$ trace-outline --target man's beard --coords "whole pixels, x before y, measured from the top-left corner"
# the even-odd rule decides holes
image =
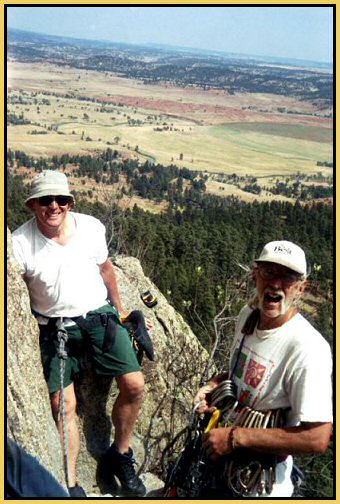
[[[258,290],[257,293],[259,301],[259,307],[261,311],[266,311],[264,304],[265,299],[270,302],[276,302],[280,311],[277,316],[281,316],[286,314],[289,310],[293,304],[293,300],[287,300],[284,291],[280,289],[275,289],[268,287],[263,292],[262,296],[259,295]]]

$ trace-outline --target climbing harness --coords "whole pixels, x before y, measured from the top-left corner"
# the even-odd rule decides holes
[[[71,318],[80,328],[86,332],[98,325],[105,327],[105,334],[102,349],[104,353],[109,352],[113,347],[116,339],[117,331],[117,324],[123,325],[128,331],[139,362],[142,362],[144,351],[149,360],[154,360],[154,354],[153,345],[146,326],[143,313],[139,310],[133,310],[128,316],[121,320],[113,313],[105,313],[99,314],[89,319],[80,316]]]
[[[64,379],[65,369],[67,358],[66,343],[68,339],[68,335],[64,325],[63,317],[55,319],[57,333],[58,347],[57,354],[60,360],[60,399],[58,415],[58,422],[61,418],[62,425],[63,437],[63,448],[64,462],[65,478],[67,487],[69,487],[69,473],[68,450],[68,434],[67,430],[66,409],[65,404],[64,383]]]
[[[157,305],[157,303],[158,303],[156,294],[155,294],[149,290],[148,290],[141,294],[141,298],[144,303],[147,307],[151,308]]]
[[[82,330],[86,332],[91,330],[95,327],[99,325],[105,327],[105,332],[102,349],[103,353],[109,352],[113,347],[115,342],[117,331],[117,323],[121,323],[118,318],[114,313],[102,313],[92,317],[88,319],[82,316],[72,317],[71,318]]]
[[[202,447],[203,435],[216,427],[229,427],[234,426],[264,428],[281,427],[284,423],[284,410],[279,409],[260,412],[249,407],[240,406],[236,398],[235,384],[230,380],[225,380],[218,385],[211,395],[211,406],[218,408],[211,414],[206,414],[202,419],[196,412],[201,403],[195,406],[191,422],[188,427],[184,446],[179,454],[177,459],[168,472],[164,490],[164,496],[171,497],[177,496],[181,498],[202,496],[202,493],[214,488],[228,496],[243,497],[254,495],[271,494],[275,480],[275,468],[277,463],[284,459],[275,455],[256,452],[244,449],[235,451],[212,462],[206,455]]]
[[[117,324],[123,325],[128,331],[133,343],[139,361],[141,364],[144,352],[150,360],[154,360],[154,354],[153,345],[146,327],[144,317],[142,311],[134,310],[122,321],[113,313],[104,313],[96,315],[89,319],[82,316],[68,318],[74,322],[85,332],[89,331],[99,325],[105,327],[105,332],[102,350],[104,353],[110,351],[114,344],[117,332]],[[48,318],[34,311],[33,315],[42,317],[48,320],[47,325],[50,333],[55,335],[58,344],[57,349],[57,355],[60,361],[60,397],[58,415],[58,422],[61,421],[61,425],[63,436],[63,452],[65,479],[67,487],[69,488],[69,469],[68,436],[64,384],[65,369],[68,356],[66,346],[68,340],[68,336],[63,317],[56,317]]]

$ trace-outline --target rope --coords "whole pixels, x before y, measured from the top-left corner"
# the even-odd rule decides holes
[[[57,319],[57,331],[58,347],[57,354],[60,360],[60,398],[58,416],[58,421],[62,420],[63,444],[63,449],[64,465],[66,484],[69,489],[69,474],[68,451],[68,435],[67,428],[66,409],[65,405],[64,382],[64,378],[66,362],[67,358],[68,358],[66,348],[65,350],[65,345],[68,339],[68,335],[63,322],[63,317]]]
[[[255,494],[259,496],[266,495],[270,495],[276,482],[275,475],[275,469],[276,465],[280,460],[276,455],[268,453],[253,452],[250,450],[243,450],[238,455],[237,451],[234,458],[232,454],[230,459],[226,462],[223,473],[228,486],[235,494],[244,497],[251,496]],[[282,427],[284,420],[284,409],[275,409],[262,412],[258,411],[246,406],[241,409],[231,426],[237,426],[251,428],[259,428],[264,429],[269,428]],[[223,426],[229,426],[225,421]]]

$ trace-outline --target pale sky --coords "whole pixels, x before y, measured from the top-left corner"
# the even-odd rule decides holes
[[[328,6],[246,6],[189,6],[161,6],[157,7],[144,5],[119,7],[113,6],[92,7],[80,6],[38,6],[20,7],[10,6],[6,7],[8,27],[48,34],[115,42],[124,42],[136,44],[155,43],[244,54],[302,59],[329,63],[333,62],[333,9]]]

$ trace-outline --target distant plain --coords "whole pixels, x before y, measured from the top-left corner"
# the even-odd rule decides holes
[[[94,154],[109,148],[116,149],[123,157],[147,160],[167,166],[171,164],[208,173],[260,177],[265,185],[270,177],[285,177],[299,173],[311,175],[319,173],[330,177],[330,169],[316,162],[332,162],[332,118],[322,116],[312,103],[274,94],[240,93],[229,95],[226,91],[176,87],[162,82],[156,85],[147,85],[138,80],[123,78],[112,73],[82,70],[45,63],[28,63],[8,61],[8,112],[22,117],[31,124],[8,125],[8,148],[22,151],[36,157],[69,154]],[[214,182],[211,175],[207,185],[208,192],[227,194],[230,190],[235,192],[235,187]],[[266,199],[264,192],[260,197],[249,194],[247,199]]]

